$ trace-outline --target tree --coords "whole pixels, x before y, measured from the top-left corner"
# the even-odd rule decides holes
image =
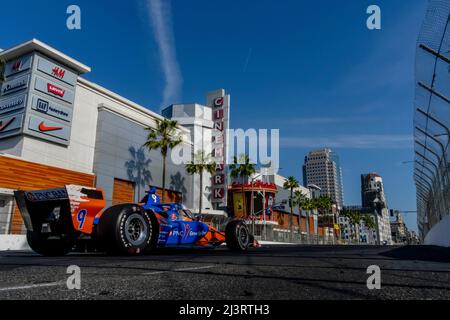
[[[239,162],[236,156],[233,157],[233,162],[230,166],[230,176],[234,178],[242,178],[242,195],[244,212],[244,216],[246,216],[246,203],[244,187],[245,182],[247,181],[249,176],[253,175],[256,171],[256,165],[250,162],[249,156],[242,153],[239,157]]]
[[[293,205],[294,205],[298,206],[299,212],[299,227],[301,227],[301,213],[304,208],[307,201],[308,200],[309,200],[303,192],[299,190],[296,190],[294,193]]]
[[[348,220],[350,225],[352,225],[356,233],[352,234],[352,238],[356,238],[357,241],[359,242],[359,237],[357,238],[357,236],[358,232],[357,231],[359,225],[362,219],[362,216],[360,212],[355,210],[347,209],[346,208],[343,212],[343,216],[345,216]]]
[[[211,161],[210,155],[205,155],[204,151],[199,150],[195,156],[193,161],[187,164],[186,165],[186,170],[189,175],[199,174],[200,178],[200,186],[199,209],[199,214],[201,214],[202,209],[203,187],[203,173],[206,172],[210,173],[211,175],[215,172],[216,168],[216,163]]]
[[[374,231],[376,228],[376,224],[372,215],[368,214],[363,214],[361,219],[366,227],[370,231]]]
[[[334,203],[334,201],[328,196],[322,196],[313,200],[315,200],[316,207],[318,208],[324,222],[325,221],[328,226],[330,223],[329,219],[330,213],[331,210]],[[333,215],[333,226],[334,224],[334,213]]]
[[[166,163],[168,151],[173,148],[182,143],[181,136],[177,132],[177,121],[168,119],[164,119],[162,120],[156,119],[156,128],[149,127],[145,129],[149,132],[148,135],[147,140],[144,145],[146,147],[150,150],[160,150],[163,160],[162,185],[162,202],[164,202],[165,194],[166,170]]]
[[[310,219],[310,214],[313,209],[314,211],[314,204],[313,199],[311,199],[307,198],[304,203],[303,205],[303,209],[305,209],[307,213],[307,219],[306,217],[307,225],[306,223],[307,232],[309,235],[310,229],[309,221]]]
[[[293,176],[289,176],[285,181],[283,185],[284,190],[285,189],[290,190],[290,195],[289,204],[290,208],[289,223],[290,237],[292,241],[293,231],[293,223],[292,219],[293,215],[293,195],[294,189],[299,187],[299,183],[297,179]]]

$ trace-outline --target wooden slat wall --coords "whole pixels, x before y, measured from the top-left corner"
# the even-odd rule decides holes
[[[11,234],[21,234],[25,232],[25,228],[24,226],[22,217],[20,213],[17,205],[15,205],[14,208],[13,215],[11,221]]]
[[[118,179],[114,179],[113,194],[113,202],[112,200],[113,205],[121,203],[124,203],[135,202],[134,195],[134,183],[129,181]]]
[[[87,186],[94,186],[95,175],[83,173],[58,168],[21,160],[2,156],[0,156],[0,187],[10,189],[16,190],[20,189],[25,190],[44,189],[61,187],[68,184],[73,184]],[[16,205],[12,219],[12,225],[11,230],[13,234],[18,234],[22,233],[22,229],[23,222]]]
[[[174,191],[165,189],[165,195],[164,202],[176,202],[181,203],[182,201],[182,194],[179,192]],[[157,188],[156,194],[160,197],[160,198],[162,202],[162,188]]]

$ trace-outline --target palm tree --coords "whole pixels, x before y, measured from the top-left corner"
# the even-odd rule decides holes
[[[256,171],[256,165],[250,162],[249,156],[242,153],[239,157],[239,162],[236,156],[233,157],[233,162],[230,166],[230,176],[234,178],[242,178],[242,196],[243,200],[244,216],[246,216],[246,202],[244,189],[244,185],[247,180],[249,176],[253,175]]]
[[[216,168],[216,163],[211,161],[210,155],[205,155],[204,151],[199,150],[194,157],[194,161],[190,162],[191,163],[186,164],[186,170],[189,175],[199,174],[200,178],[200,186],[199,209],[199,214],[201,214],[202,207],[203,189],[203,174],[205,171],[211,174],[211,175],[215,172]]]
[[[182,139],[177,132],[177,121],[173,120],[165,119],[162,120],[156,119],[156,128],[149,127],[145,129],[149,132],[148,135],[147,140],[144,145],[146,147],[150,150],[155,150],[159,149],[161,153],[163,160],[162,185],[162,202],[164,202],[165,193],[166,171],[166,164],[167,156],[169,149],[172,149],[181,143]]]
[[[372,216],[370,215],[364,214],[366,215],[362,215],[362,220],[367,228],[371,229],[375,229],[376,228],[376,224]]]
[[[330,212],[334,203],[334,202],[331,197],[327,196],[320,196],[316,201],[317,206],[320,211],[321,215],[323,216],[323,220],[329,225],[330,221],[329,220]],[[333,214],[332,218],[333,228],[334,226],[334,214]]]
[[[302,208],[303,210],[306,203],[308,199],[309,200],[303,192],[299,190],[296,190],[294,193],[293,205],[294,205],[298,206],[299,212],[299,226],[301,230],[301,221],[302,215],[301,217]]]
[[[356,239],[359,243],[359,237],[357,236],[358,232],[357,233],[358,227],[362,219],[362,216],[360,212],[359,211],[346,209],[346,210],[343,211],[343,216],[347,217],[349,221],[349,224],[352,225],[356,233],[352,234],[352,238],[358,238]]]
[[[297,179],[293,176],[289,176],[285,181],[283,185],[283,189],[290,190],[290,197],[289,204],[290,208],[289,223],[290,237],[292,241],[293,231],[293,223],[292,219],[293,215],[293,195],[294,189],[299,187],[299,183]]]
[[[303,209],[305,209],[307,213],[306,222],[307,233],[309,234],[310,230],[309,220],[311,211],[315,208],[314,207],[313,199],[306,198],[304,203],[303,205]]]
[[[316,198],[312,199],[312,204],[315,210],[316,209],[317,209],[318,215],[318,220],[320,225],[323,226],[324,221],[325,217],[324,219],[323,203],[322,197],[318,197],[320,198]]]
[[[363,214],[361,219],[366,227],[371,231],[375,230],[376,226],[376,224],[373,217],[369,214]]]

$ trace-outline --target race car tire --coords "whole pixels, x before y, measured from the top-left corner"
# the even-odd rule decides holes
[[[32,250],[41,255],[46,256],[62,256],[66,254],[71,250],[74,245],[73,239],[68,237],[53,238],[49,236],[51,235],[27,230],[27,241]]]
[[[225,232],[225,236],[226,244],[229,249],[233,251],[246,251],[251,244],[251,235],[246,225],[243,221],[239,220],[233,220],[227,224]]]
[[[123,205],[112,206],[103,213],[100,219],[97,230],[97,234],[100,245],[108,254],[122,254],[135,255],[142,254],[148,248],[152,246],[153,235],[156,231],[157,225],[147,212],[141,206],[134,204],[121,204]]]
[[[149,244],[145,249],[145,252],[148,253],[152,252],[155,248],[156,249],[159,236],[159,223],[153,211],[152,210],[148,210],[146,211],[150,219],[152,227],[152,231],[151,238]]]

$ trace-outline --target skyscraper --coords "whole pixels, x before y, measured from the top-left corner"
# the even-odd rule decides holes
[[[303,181],[305,186],[311,185],[315,185],[321,188],[321,195],[331,197],[336,203],[339,210],[343,207],[343,193],[342,174],[338,155],[330,149],[321,149],[312,151],[305,157],[303,168]]]

